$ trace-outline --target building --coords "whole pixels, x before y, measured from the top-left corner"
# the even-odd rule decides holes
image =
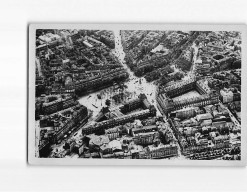
[[[187,98],[180,101],[175,101],[168,99],[164,98],[163,94],[159,95],[158,96],[157,100],[158,104],[158,106],[157,106],[161,112],[162,113],[167,114],[172,111],[182,109],[188,107],[197,107],[204,106],[212,104],[215,104],[219,102],[219,97],[217,94],[213,93],[208,95],[209,94],[198,96],[200,97]]]
[[[161,144],[157,146],[152,145],[148,146],[147,150],[151,159],[155,159],[166,158],[176,156],[178,155],[178,149],[177,145],[174,144],[166,145]]]
[[[222,102],[224,103],[228,103],[233,101],[233,97],[234,95],[232,91],[231,90],[223,89],[221,91],[220,89],[220,94],[222,98]]]
[[[106,72],[100,73],[100,74],[96,76],[92,76],[88,78],[78,81],[74,81],[74,82],[65,86],[65,90],[73,90],[73,88],[76,92],[77,93],[85,93],[89,91],[89,90],[93,90],[112,85],[115,82],[119,82],[124,80],[128,78],[128,74],[124,68],[115,68],[117,69],[112,69]]]
[[[149,145],[154,143],[155,139],[156,138],[158,137],[158,133],[156,132],[147,132],[145,133],[141,133],[135,134],[133,139],[135,144],[140,145]]]
[[[66,95],[49,95],[51,96],[46,96],[46,100],[45,101],[42,105],[42,112],[47,115],[50,114],[54,113],[59,111],[73,106],[77,104],[77,103],[72,96]]]
[[[141,99],[139,98],[132,100],[126,103],[122,106],[119,108],[122,113],[125,114],[141,107],[142,103]]]
[[[195,112],[196,108],[195,107],[189,108],[190,107],[186,108],[172,112],[170,113],[170,117],[174,117],[182,119],[194,117],[196,114],[196,110]]]
[[[210,69],[211,65],[208,63],[204,64],[196,64],[195,68],[195,72],[199,74],[206,75],[210,73]]]
[[[157,131],[157,126],[155,125],[150,125],[148,126],[144,126],[137,128],[132,128],[130,132],[131,135],[135,137],[137,134],[144,133],[152,132]]]
[[[113,140],[120,137],[121,131],[119,128],[111,128],[113,129],[109,129],[105,130],[105,134],[108,136],[109,140]]]
[[[166,114],[166,115],[171,112],[177,110],[178,110],[189,107],[196,107],[205,106],[211,104],[215,104],[219,102],[219,98],[215,91],[210,89],[205,81],[206,80],[198,80],[198,78],[194,77],[193,78],[186,80],[188,81],[183,81],[170,86],[166,87],[165,88],[161,86],[157,92],[156,97],[157,102],[157,106],[161,113]],[[173,98],[180,95],[192,90],[194,89],[196,90],[202,95],[198,97],[196,97],[188,98],[177,101],[172,99]]]
[[[47,117],[41,118],[40,122],[40,126],[45,127],[53,127],[54,130],[46,132],[46,135],[41,137],[39,147],[39,151],[41,151],[41,153],[44,153],[43,150],[49,150],[49,148],[50,144],[55,143],[56,143],[60,140],[64,139],[70,131],[73,131],[73,128],[79,125],[85,124],[87,122],[88,116],[88,111],[86,107],[82,105],[76,105],[76,106],[68,108],[62,111],[61,110],[59,114],[56,113]]]
[[[159,91],[159,93],[165,93],[167,97],[172,98],[180,95],[192,90],[196,87],[196,78],[194,77],[190,79],[188,79],[188,80],[177,83],[176,83],[173,85],[169,86],[165,88],[161,88]]]
[[[208,120],[213,119],[213,117],[210,113],[206,113],[204,114],[200,114],[196,116],[197,121],[202,122],[204,120]]]
[[[145,94],[140,94],[138,98],[139,99],[134,100],[123,105],[125,106],[120,107],[120,111],[127,112],[129,112],[140,107],[143,109],[143,110],[132,113],[125,115],[120,116],[112,119],[101,121],[103,122],[98,122],[92,126],[93,125],[86,127],[82,128],[82,132],[83,134],[100,133],[104,134],[105,129],[107,129],[112,128],[116,126],[125,124],[129,122],[132,122],[137,119],[144,119],[150,116],[156,116],[156,108],[152,105],[149,102]]]
[[[144,110],[133,113],[116,118],[108,120],[107,120],[85,127],[82,128],[82,134],[86,134],[99,133],[103,134],[105,133],[105,129],[112,128],[116,126],[122,125],[129,122],[132,122],[137,119],[144,119],[150,116],[153,116],[152,112],[148,109],[147,109],[145,110]]]

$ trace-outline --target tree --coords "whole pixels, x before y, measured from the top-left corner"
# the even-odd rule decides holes
[[[174,79],[177,80],[181,80],[183,78],[183,74],[181,72],[177,72],[174,76]]]
[[[160,84],[163,85],[167,84],[170,80],[170,78],[166,76],[162,76],[162,78],[160,80]]]
[[[237,61],[233,62],[231,68],[236,69],[241,68],[241,60],[235,60]]]
[[[234,46],[235,42],[235,40],[233,40],[230,44],[230,46]]]
[[[105,104],[109,107],[111,104],[111,102],[108,98],[105,102]]]

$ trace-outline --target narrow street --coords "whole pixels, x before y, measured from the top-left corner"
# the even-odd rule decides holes
[[[192,46],[192,47],[194,50],[193,59],[192,63],[191,70],[190,70],[192,74],[194,74],[195,66],[195,64],[198,59],[197,58],[198,52],[198,48],[195,44],[194,42]]]

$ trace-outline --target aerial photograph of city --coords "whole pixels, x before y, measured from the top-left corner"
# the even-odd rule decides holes
[[[201,160],[241,161],[241,31],[181,31],[159,30],[105,30],[75,29],[37,29],[35,33],[35,62],[29,65],[35,66],[35,130],[35,158],[104,159],[135,159],[186,160],[190,161]]]

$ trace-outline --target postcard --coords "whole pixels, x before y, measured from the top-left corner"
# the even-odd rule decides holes
[[[247,112],[246,97],[246,66],[241,66],[246,63],[247,45],[246,41],[247,29],[246,25],[235,25],[137,24],[30,24],[29,29],[28,124],[28,163],[32,165],[153,165],[206,166],[246,166],[246,116]]]

